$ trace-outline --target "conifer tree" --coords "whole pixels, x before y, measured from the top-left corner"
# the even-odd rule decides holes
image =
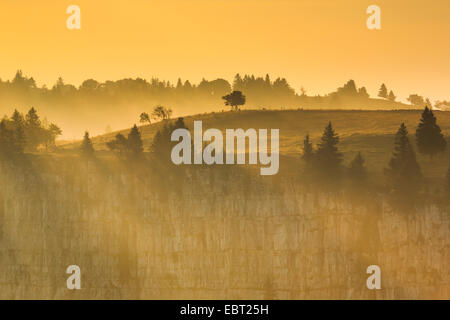
[[[170,161],[170,151],[175,143],[171,141],[171,135],[174,130],[180,128],[187,128],[184,122],[184,118],[180,117],[175,123],[165,123],[163,127],[159,130],[158,130],[153,139],[152,144],[150,148],[154,158],[157,158],[164,161]]]
[[[16,155],[23,153],[23,147],[17,139],[16,131],[12,127],[12,129],[8,127],[6,118],[0,121],[0,158],[9,158]]]
[[[42,127],[40,119],[35,108],[31,108],[28,112],[25,117],[25,130],[27,146],[30,150],[34,151],[45,139],[44,135],[44,131]]]
[[[80,148],[82,156],[88,159],[93,158],[94,156],[95,151],[93,147],[92,140],[91,140],[88,132],[86,131]]]
[[[15,126],[23,126],[25,122],[25,120],[22,114],[16,109],[15,109],[11,117],[11,121],[13,122]]]
[[[12,151],[12,144],[13,146],[12,140],[12,136],[11,131],[6,128],[6,122],[4,119],[0,121],[0,157],[6,157],[10,155]]]
[[[386,85],[383,83],[380,88],[379,91],[378,96],[382,98],[388,98],[388,91]]]
[[[338,150],[337,146],[339,142],[339,136],[335,132],[332,125],[330,121],[324,130],[320,143],[318,144],[318,148],[316,153],[318,158],[318,162],[322,162],[329,167],[336,168],[341,164],[342,160],[342,154]]]
[[[11,117],[11,121],[14,129],[15,141],[17,148],[21,151],[19,152],[23,152],[24,149],[26,144],[25,129],[25,120],[22,114],[16,110],[15,109]]]
[[[17,152],[22,153],[24,152],[24,149],[26,145],[26,141],[24,128],[23,126],[19,126],[15,128],[14,134],[14,138],[15,148]]]
[[[309,134],[307,134],[303,142],[303,149],[302,160],[303,160],[308,164],[310,163],[312,159],[314,154],[313,147],[312,143],[311,143]]]
[[[320,143],[318,144],[318,148],[315,154],[313,163],[315,174],[318,178],[318,182],[324,187],[329,187],[333,190],[340,183],[341,173],[342,154],[338,150],[337,146],[339,142],[339,137],[334,130],[330,121],[323,133]]]
[[[128,135],[128,149],[132,156],[139,157],[142,155],[143,151],[143,144],[140,131],[136,125],[134,125],[130,131]]]
[[[410,143],[406,127],[403,122],[396,133],[394,151],[388,166],[385,170],[385,175],[386,175],[391,194],[394,196],[395,200],[399,200],[401,204],[411,203],[419,190],[422,176],[419,164],[417,162],[415,153]]]
[[[442,133],[440,128],[437,124],[437,121],[431,109],[426,106],[422,114],[420,122],[416,130],[416,141],[418,150],[421,154],[428,155],[432,158],[436,154],[444,151],[446,147],[446,141]]]
[[[395,102],[396,98],[396,97],[393,91],[391,90],[389,93],[388,98],[387,96],[388,100],[389,100],[393,102]]]
[[[128,149],[128,140],[123,134],[119,133],[115,136],[115,139],[106,143],[107,147],[112,151],[117,152],[118,156],[120,157],[126,153]]]

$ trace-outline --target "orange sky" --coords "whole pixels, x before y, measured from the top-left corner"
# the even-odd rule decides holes
[[[231,80],[236,72],[286,77],[298,92],[303,85],[309,94],[330,92],[350,78],[355,79],[360,86],[365,85],[373,96],[382,81],[403,100],[411,93],[418,93],[433,99],[450,99],[450,0],[338,0],[94,0],[0,0],[0,79],[10,79],[19,68],[42,84],[52,85],[59,76],[76,85],[86,78],[94,78],[100,81],[139,76],[146,78],[156,77],[173,81],[180,77],[198,82],[203,77],[210,79],[221,77]],[[69,31],[66,27],[66,7],[71,4],[80,5],[82,15],[82,31]],[[372,4],[380,5],[382,15],[382,31],[371,31],[366,28],[366,8]]]

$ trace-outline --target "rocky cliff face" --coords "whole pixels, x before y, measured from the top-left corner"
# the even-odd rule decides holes
[[[209,169],[201,169],[187,174],[183,179],[102,169],[94,164],[71,162],[53,159],[45,165],[40,164],[26,170],[4,163],[0,165],[0,298],[89,299],[320,299],[407,299],[450,298],[449,251],[449,209],[430,206],[409,214],[395,214],[381,198],[370,205],[356,204],[342,197],[306,193],[301,187],[286,180],[253,180],[238,171],[222,176]],[[381,290],[367,290],[366,285],[366,267],[377,264],[381,269]],[[68,290],[66,286],[66,267],[77,264],[81,269],[81,290]]]

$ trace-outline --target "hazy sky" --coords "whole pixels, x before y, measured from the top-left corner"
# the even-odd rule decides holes
[[[32,0],[0,0],[0,79],[11,79],[18,68],[37,79],[39,85],[46,84],[51,86],[60,75],[68,82],[79,85],[82,80],[92,78],[102,81],[130,77],[159,78],[174,81],[179,77],[197,82],[203,77],[210,79],[220,77],[231,80],[236,72],[286,77],[297,91],[304,86],[309,94],[330,92],[350,78],[354,78],[359,86],[365,85],[371,95],[375,94],[382,81],[403,100],[410,93],[419,93],[436,100],[450,97],[450,0],[444,0],[230,0]],[[381,7],[382,31],[369,31],[366,26],[366,7],[374,3]],[[82,30],[72,32],[66,28],[66,9],[72,3],[81,7]]]

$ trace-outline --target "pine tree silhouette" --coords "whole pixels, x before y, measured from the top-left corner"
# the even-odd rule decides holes
[[[136,125],[134,125],[130,131],[128,135],[128,149],[132,156],[139,157],[142,155],[143,151],[143,144],[140,131]]]
[[[379,91],[378,96],[382,98],[388,98],[388,91],[386,85],[383,83],[380,88]]]
[[[312,143],[311,143],[309,134],[307,134],[303,142],[303,149],[302,160],[304,160],[307,164],[310,163],[314,155],[314,153]]]
[[[27,146],[30,150],[34,151],[42,143],[43,137],[43,132],[40,119],[35,108],[31,108],[28,112],[25,117],[25,127]]]
[[[315,173],[318,179],[318,182],[324,187],[328,187],[334,190],[340,184],[341,172],[342,154],[338,150],[337,146],[339,142],[339,137],[334,130],[330,121],[323,133],[320,143],[318,144],[318,148],[315,154],[313,164]]]
[[[437,124],[437,121],[431,109],[426,106],[422,114],[420,122],[416,130],[416,140],[418,151],[422,154],[431,156],[430,157],[431,160],[436,154],[444,151],[447,143],[442,133],[440,128]]]
[[[389,100],[393,102],[395,102],[396,98],[396,97],[393,91],[391,90],[389,93],[388,98],[387,96],[388,100]]]
[[[174,122],[176,123],[168,122],[164,123],[163,127],[159,130],[158,130],[153,139],[152,144],[150,149],[153,158],[161,162],[172,163],[170,159],[170,152],[175,143],[171,141],[171,135],[174,130],[180,128],[187,128],[184,122],[184,118],[180,117]]]
[[[11,119],[12,125],[14,129],[14,137],[15,143],[20,152],[23,152],[24,149],[26,144],[25,129],[25,120],[22,114],[15,109],[10,119]]]
[[[406,126],[402,123],[395,137],[395,143],[393,155],[389,163],[388,168],[385,169],[385,174],[387,178],[391,193],[400,205],[413,204],[413,200],[420,189],[422,176],[419,164],[417,162],[415,153],[410,143]]]
[[[8,157],[11,153],[13,144],[12,135],[11,131],[6,128],[6,122],[7,121],[4,120],[0,121],[0,157]]]

